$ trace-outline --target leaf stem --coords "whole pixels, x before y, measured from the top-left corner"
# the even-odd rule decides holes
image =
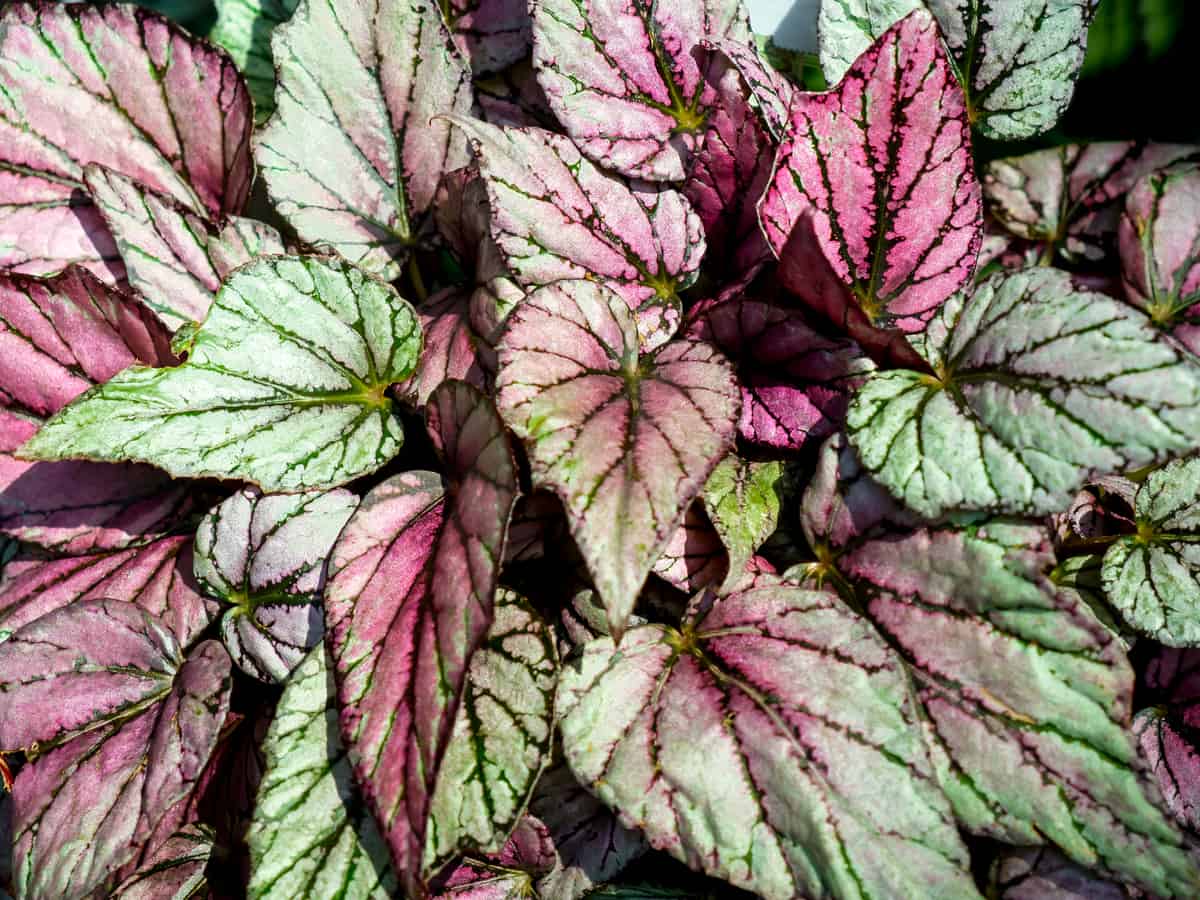
[[[428,294],[416,257],[415,253],[409,255],[407,268],[411,283],[419,303],[424,301],[428,298]]]

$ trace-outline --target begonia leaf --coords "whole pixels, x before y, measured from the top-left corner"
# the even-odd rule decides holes
[[[554,130],[558,129],[558,122],[537,79],[532,63],[529,59],[525,59],[490,77],[475,79],[475,90],[483,120],[494,125],[504,127],[524,127],[531,126]]]
[[[1150,707],[1138,713],[1133,720],[1133,729],[1142,755],[1157,781],[1167,807],[1180,825],[1194,832],[1200,827],[1200,733],[1198,717],[1194,707],[1187,708],[1182,716],[1173,710],[1159,707]]]
[[[772,138],[779,142],[787,135],[789,127],[789,112],[793,97],[796,92],[795,85],[781,72],[772,66],[760,51],[756,43],[749,43],[728,39],[704,42],[712,49],[720,51],[741,75],[748,92],[748,99]]]
[[[254,102],[256,123],[263,123],[274,110],[275,72],[271,47],[271,37],[275,27],[290,18],[301,0],[216,0],[217,20],[208,38],[224,48],[242,73]]]
[[[681,311],[678,292],[694,282],[705,248],[702,224],[681,192],[668,188],[623,180],[599,171],[567,138],[537,129],[502,129],[474,120],[458,119],[455,123],[470,135],[488,191],[492,235],[513,278],[527,289],[565,279],[591,278],[613,288],[637,314],[639,334],[648,350],[666,341],[678,327]]]
[[[213,833],[204,826],[192,825],[178,831],[156,849],[135,872],[119,884],[109,896],[115,900],[184,900],[201,895],[207,886],[206,871],[213,849]]]
[[[455,288],[446,288],[415,309],[423,331],[423,345],[420,359],[414,374],[399,386],[399,395],[414,406],[423,407],[434,390],[447,379],[464,381],[482,390],[486,383],[486,373],[480,352],[480,339],[472,329],[469,310],[470,296]]]
[[[777,155],[774,176],[759,208],[763,227],[776,257],[795,253],[786,246],[794,231],[805,227],[843,286],[841,291],[818,291],[805,280],[789,286],[838,323],[857,312],[873,327],[920,333],[942,303],[971,281],[982,236],[981,194],[972,163],[965,102],[939,38],[936,22],[920,9],[890,28],[850,69],[835,89],[826,93],[797,95],[790,108],[790,130]]]
[[[857,897],[870,896],[976,897],[965,851],[925,750],[903,665],[868,625],[830,593],[810,591],[778,580],[704,603],[682,630],[651,624],[628,631],[618,648],[609,637],[585,644],[581,660],[562,671],[558,700],[565,753],[573,771],[597,796],[645,833],[650,843],[696,868],[772,900],[804,896]]]
[[[717,101],[706,76],[714,62],[700,41],[728,39],[750,43],[749,17],[738,0],[705,0],[683,4],[654,3],[649,0],[540,0],[533,4],[534,63],[540,83],[556,116],[585,155],[600,165],[631,177],[657,181],[680,181],[685,178],[692,155],[701,142],[707,118]]]
[[[1063,271],[1039,268],[992,276],[967,298],[959,295],[944,307],[919,346],[936,375],[902,369],[873,373],[851,403],[847,415],[847,430],[867,470],[910,508],[931,518],[956,509],[1033,514],[1052,513],[1064,508],[1091,475],[1142,466],[1196,447],[1200,426],[1200,368],[1187,355],[1160,340],[1143,314],[1104,295],[1076,291]]]
[[[264,496],[250,489],[238,492],[211,511],[200,524],[195,537],[195,574],[203,589],[228,605],[221,623],[222,638],[235,663],[247,674],[267,682],[283,682],[308,651],[319,642],[323,633],[323,616],[319,601],[323,566],[340,532],[357,506],[357,497],[345,490]]]
[[[177,477],[211,476],[247,480],[269,491],[336,486],[377,469],[394,456],[403,439],[402,427],[384,390],[413,371],[420,348],[420,334],[414,310],[389,287],[346,263],[315,257],[265,257],[238,270],[224,283],[182,366],[161,369],[131,368],[85,395],[50,420],[20,451],[27,458],[150,462]]]
[[[441,5],[456,44],[471,64],[472,71],[478,76],[498,72],[526,57],[530,49],[532,34],[532,23],[527,3],[522,0],[446,0]]]
[[[275,29],[272,44],[277,75],[275,112],[256,138],[255,159],[279,214],[310,244],[326,246],[385,279],[394,279],[415,242],[442,175],[469,161],[465,138],[445,120],[430,117],[453,113],[469,114],[472,107],[470,68],[453,46],[438,6],[430,0],[303,0],[291,19]]]
[[[504,845],[497,853],[473,854],[465,858],[444,877],[444,886],[435,895],[438,900],[521,900],[535,895],[534,883],[537,877],[553,866],[554,856],[552,839],[546,826],[534,817],[527,815],[520,820]]]
[[[441,761],[452,732],[472,655],[484,640],[489,627],[506,531],[517,492],[515,465],[503,426],[491,401],[463,382],[447,382],[435,391],[426,407],[430,431],[447,464],[448,486],[434,472],[414,471],[394,476],[369,492],[343,531],[331,555],[325,597],[327,634],[338,686],[341,731],[367,802],[380,824],[405,890],[417,893],[427,873],[422,863],[431,803]]]
[[[665,546],[651,570],[657,576],[678,589],[691,594],[703,588],[723,581],[729,568],[729,559],[726,549],[702,505],[693,502],[688,508],[681,523]]]
[[[752,462],[731,454],[721,462],[709,477],[701,496],[709,517],[729,555],[729,570],[725,586],[729,586],[743,575],[747,565],[762,545],[777,528],[781,505],[780,493],[775,485],[783,478],[784,465],[781,461]]]
[[[287,681],[265,742],[266,770],[247,837],[252,858],[248,894],[249,898],[342,896],[362,900],[383,900],[396,894],[396,880],[389,861],[387,847],[372,816],[355,787],[350,759],[339,735],[335,688],[325,646],[320,644],[303,659]]]
[[[1075,863],[1051,848],[1019,848],[1007,853],[994,862],[990,874],[990,882],[997,900],[1131,900],[1136,896],[1119,883],[1107,880]]]
[[[190,36],[161,17],[126,3],[102,5],[16,2],[6,5],[0,24],[0,242],[0,265],[36,274],[59,271],[72,263],[82,263],[109,281],[122,273],[115,246],[84,190],[83,169],[89,163],[100,163],[175,201],[193,213],[214,216],[239,212],[248,196],[252,174],[249,143],[252,124],[250,97],[233,63],[222,51]]]
[[[526,444],[535,484],[553,489],[563,502],[571,530],[599,591],[613,632],[620,633],[645,579],[713,469],[733,443],[740,401],[731,365],[708,344],[690,339],[671,341],[649,355],[639,356],[635,322],[622,297],[591,281],[564,281],[532,292],[511,315],[499,345],[498,406],[507,424]]]

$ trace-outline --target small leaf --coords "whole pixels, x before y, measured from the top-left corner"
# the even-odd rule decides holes
[[[757,39],[752,43],[726,39],[705,42],[706,46],[721,52],[740,74],[748,91],[749,101],[758,113],[762,123],[777,142],[783,140],[788,134],[790,122],[789,113],[793,97],[796,92],[795,85],[766,59],[757,45]]]
[[[217,20],[208,38],[225,49],[244,76],[247,87],[254,101],[256,123],[263,124],[274,110],[275,72],[271,47],[271,38],[275,27],[290,18],[301,0],[216,0]]]
[[[729,573],[725,582],[726,589],[742,577],[748,564],[759,548],[776,529],[780,510],[780,496],[775,486],[783,477],[784,465],[778,461],[755,463],[730,454],[717,466],[704,487],[702,498],[709,517],[729,554]]]
[[[213,834],[206,826],[191,825],[177,832],[149,855],[136,872],[120,883],[109,896],[114,900],[162,900],[166,898],[184,900],[202,893],[207,886],[206,871],[213,849]]]
[[[669,584],[689,594],[723,581],[729,569],[729,559],[721,540],[701,505],[693,501],[688,508],[683,520],[666,545],[651,571]]]
[[[339,736],[334,683],[323,644],[306,655],[287,681],[265,742],[266,770],[247,837],[251,855],[249,898],[341,896],[377,900],[395,896],[397,887],[384,840],[356,788],[348,755]]]
[[[256,138],[255,159],[278,212],[308,244],[331,247],[345,258],[386,279],[395,279],[414,244],[442,175],[468,162],[465,139],[444,120],[431,117],[452,113],[470,114],[472,103],[469,67],[453,46],[438,6],[430,0],[304,0],[290,21],[276,28],[272,43],[277,74],[276,111]]]
[[[265,682],[282,682],[324,633],[319,596],[324,564],[338,535],[357,506],[357,498],[345,489],[266,497],[251,489],[238,492],[211,511],[200,524],[195,541],[195,575],[205,590],[230,605],[221,622],[222,638],[235,663],[246,673]]]
[[[1138,712],[1133,721],[1133,731],[1141,752],[1161,791],[1167,808],[1181,826],[1195,832],[1200,824],[1200,748],[1197,744],[1197,715],[1194,707],[1186,708],[1181,715],[1172,710],[1153,707]]]
[[[534,62],[539,81],[556,116],[585,155],[598,164],[631,177],[657,181],[682,181],[688,172],[691,156],[700,144],[706,121],[717,99],[705,76],[713,63],[708,52],[698,48],[701,41],[728,39],[750,43],[748,15],[738,0],[708,0],[684,4],[653,3],[648,0],[541,0],[533,5]]]
[[[1120,884],[1107,880],[1071,861],[1053,849],[1045,848],[1018,848],[1004,854],[991,865],[990,880],[993,893],[989,894],[1000,900],[1128,900],[1137,896]]]
[[[639,357],[635,326],[628,308],[618,295],[592,282],[566,281],[534,291],[513,311],[499,346],[498,405],[507,424],[526,444],[535,484],[552,488],[563,502],[571,530],[603,600],[611,629],[620,633],[646,577],[715,466],[732,444],[740,402],[731,366],[712,346],[689,339],[670,342],[650,355]]]
[[[1141,314],[1106,296],[1073,290],[1067,273],[1043,268],[991,276],[967,300],[959,296],[945,306],[920,346],[938,376],[903,370],[873,373],[853,400],[847,415],[848,433],[867,470],[908,507],[930,518],[955,510],[986,510],[1028,514],[1048,514],[1068,506],[1075,491],[1093,475],[1141,466],[1195,448],[1200,430],[1200,369],[1184,354],[1156,338],[1155,331]]]
[[[316,257],[268,257],[239,269],[223,286],[183,365],[165,370],[134,367],[87,394],[50,421],[20,451],[27,458],[149,461],[177,477],[239,478],[275,491],[335,486],[375,470],[392,458],[402,442],[402,427],[384,390],[413,371],[421,343],[415,313],[391,288],[345,263]]]
[[[534,880],[553,866],[554,857],[552,839],[545,825],[531,816],[525,815],[521,820],[501,850],[497,853],[481,854],[466,857],[443,878],[444,883],[434,896],[439,900],[524,900],[535,895]]]
[[[694,282],[704,251],[703,225],[681,193],[670,189],[620,179],[604,174],[582,156],[570,139],[536,129],[500,129],[475,120],[458,119],[454,122],[470,136],[488,192],[491,215],[491,233],[513,278],[524,287],[535,287],[566,279],[592,278],[615,290],[638,315],[638,331],[647,350],[668,340],[678,326],[681,310],[678,292]]]
[[[530,50],[532,34],[532,24],[527,4],[524,0],[445,0],[442,7],[456,44],[470,63],[476,76],[499,72],[525,58]]]
[[[416,310],[423,332],[423,345],[420,360],[413,375],[398,387],[398,395],[416,407],[424,407],[433,391],[446,380],[462,380],[483,391],[486,383],[486,373],[481,357],[480,340],[471,327],[469,312],[470,296],[451,286],[432,296]]]

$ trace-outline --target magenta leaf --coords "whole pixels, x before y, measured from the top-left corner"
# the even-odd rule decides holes
[[[250,96],[230,58],[209,44],[191,37],[161,17],[129,5],[17,3],[7,4],[0,23],[0,164],[0,265],[34,273],[56,272],[77,261],[108,280],[121,274],[115,246],[83,190],[84,166],[96,162],[132,179],[156,193],[172,199],[191,212],[215,217],[240,211],[248,195],[252,176],[249,142],[252,125]]]
[[[776,69],[765,59],[755,43],[725,39],[713,41],[706,41],[704,45],[721,52],[740,74],[748,92],[748,100],[759,116],[761,122],[775,142],[781,141],[787,136],[790,126],[790,107],[796,90],[794,84],[781,72]]]
[[[535,484],[552,488],[563,502],[570,527],[607,610],[610,629],[620,634],[648,572],[666,546],[713,469],[733,443],[740,401],[731,366],[711,345],[689,339],[670,342],[647,356],[639,356],[636,328],[628,307],[618,295],[593,282],[567,281],[536,290],[512,313],[499,346],[498,405],[507,424],[526,444]]]
[[[773,180],[759,208],[763,226],[774,253],[781,257],[798,223],[812,229],[806,240],[815,242],[843,286],[839,296],[805,296],[806,300],[840,323],[855,308],[873,327],[920,333],[941,304],[971,280],[982,235],[981,195],[972,164],[965,102],[931,15],[919,9],[896,24],[856,61],[836,88],[825,94],[798,94],[791,107],[790,131],[777,156]],[[791,286],[805,293],[805,284]]]
[[[1008,852],[993,863],[990,875],[991,896],[999,900],[1132,900],[1143,895],[1132,891],[1118,883],[1104,879],[1092,871],[1085,869],[1051,848],[1019,848]]]
[[[643,830],[650,843],[696,868],[767,898],[888,896],[975,897],[967,859],[923,742],[902,663],[867,624],[830,593],[810,591],[765,575],[755,588],[716,599],[708,594],[681,630],[650,624],[627,632],[618,649],[610,638],[598,638],[584,646],[582,658],[562,671],[558,700],[565,753],[572,770],[597,796]]]
[[[470,135],[490,201],[492,235],[514,280],[528,289],[565,279],[589,278],[603,283],[618,292],[638,317],[638,331],[647,350],[667,341],[678,327],[681,311],[678,292],[694,282],[705,248],[702,224],[683,195],[672,189],[624,180],[603,173],[581,155],[570,139],[536,129],[500,129],[475,120],[459,119],[455,123]]]
[[[464,381],[481,390],[485,388],[487,378],[480,351],[480,339],[472,329],[470,319],[470,296],[455,288],[447,288],[433,296],[416,309],[424,337],[420,360],[413,375],[399,384],[398,394],[415,407],[424,407],[433,391],[448,379]]]
[[[367,801],[380,824],[405,889],[415,893],[427,874],[422,864],[433,793],[442,757],[451,735],[472,656],[491,624],[493,601],[506,531],[517,491],[515,466],[504,429],[491,402],[463,382],[446,382],[433,393],[426,408],[430,432],[447,465],[449,486],[431,472],[408,472],[389,479],[368,493],[340,536],[331,557],[325,599],[327,633],[337,679],[342,731]]]
[[[437,3],[430,0],[313,0],[302,5],[288,22],[275,28],[273,46],[277,75],[275,113],[256,137],[255,160],[280,215],[310,244],[330,247],[349,260],[387,279],[395,279],[416,240],[442,175],[469,161],[465,141],[440,114],[470,114],[472,98],[469,67],[454,47]]]
[[[245,673],[266,682],[282,682],[323,634],[322,610],[318,602],[324,564],[339,534],[357,506],[357,497],[345,490],[264,496],[251,488],[237,493],[208,513],[200,525],[195,538],[195,575],[205,591],[229,604],[221,623],[222,640],[234,661]]]
[[[736,364],[743,402],[739,428],[740,437],[754,444],[794,451],[829,434],[842,425],[851,394],[875,367],[852,340],[825,337],[814,330],[799,311],[780,308],[759,300],[731,299],[695,310],[687,333],[714,344]]]
[[[533,816],[525,815],[501,849],[497,853],[471,855],[465,858],[442,879],[442,889],[435,894],[436,900],[516,900],[537,895],[534,886],[536,878],[554,865],[554,851],[552,838],[545,825]]]
[[[647,0],[540,0],[532,5],[535,65],[540,83],[558,119],[586,156],[603,166],[632,177],[656,181],[682,181],[688,171],[691,156],[703,139],[704,127],[717,98],[706,78],[708,68],[720,64],[699,46],[702,41],[728,39],[748,43],[751,39],[747,14],[738,0],[706,0],[683,4],[652,3]]]
[[[1166,806],[1180,825],[1194,832],[1200,828],[1200,730],[1200,716],[1194,706],[1178,711],[1153,706],[1138,713],[1133,722],[1133,730],[1141,752],[1163,795]]]
[[[213,850],[214,836],[210,829],[201,825],[189,825],[174,834],[145,859],[134,873],[119,884],[109,896],[115,900],[161,900],[165,898],[186,898],[202,893],[207,886],[205,873]]]
[[[671,585],[690,594],[707,586],[722,583],[729,569],[729,559],[719,536],[701,504],[694,502],[688,508],[681,523],[665,546],[651,571]]]
[[[458,47],[470,61],[473,72],[478,76],[498,72],[523,59],[530,49],[532,26],[527,3],[522,0],[447,0],[441,6]]]

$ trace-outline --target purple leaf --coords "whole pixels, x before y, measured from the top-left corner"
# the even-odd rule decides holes
[[[469,316],[470,296],[455,288],[447,288],[431,297],[416,310],[424,336],[420,360],[413,375],[398,385],[398,395],[414,406],[423,408],[433,391],[447,379],[464,381],[481,390],[485,389],[487,377],[480,355],[479,339],[472,329]]]
[[[990,876],[993,893],[988,894],[1000,900],[1124,900],[1144,896],[1139,892],[1134,892],[1117,883],[1106,880],[1076,864],[1055,850],[1046,848],[1019,848],[1008,852],[993,863]]]
[[[703,0],[693,3],[654,3],[647,0],[539,0],[532,4],[535,66],[539,81],[559,121],[586,156],[601,165],[631,177],[657,181],[683,181],[689,168],[690,158],[703,139],[704,126],[717,99],[705,78],[714,62],[709,52],[699,48],[701,41],[729,39],[747,44],[751,39],[747,14],[738,0]]]
[[[478,76],[500,71],[524,58],[530,49],[532,33],[532,24],[525,0],[446,0],[442,7],[455,42],[465,57],[470,60],[473,72]]]
[[[565,753],[572,770],[597,796],[646,833],[650,844],[707,873],[772,900],[804,896],[871,896],[974,897],[968,861],[926,751],[903,665],[868,625],[833,596],[764,577],[757,588],[716,599],[702,594],[698,611],[680,631],[655,624],[627,632],[618,650],[609,637],[590,641],[577,664],[563,668],[558,699]]]
[[[689,506],[681,523],[663,549],[662,554],[654,564],[652,572],[676,588],[690,594],[710,585],[720,584],[725,578],[730,567],[724,545],[709,519],[702,504],[695,502]]]
[[[681,193],[667,188],[623,180],[603,173],[583,157],[569,139],[536,129],[500,129],[475,120],[457,119],[456,124],[470,135],[488,191],[492,234],[515,281],[526,287],[536,287],[565,279],[592,278],[617,291],[638,317],[638,330],[646,350],[668,340],[678,326],[681,310],[678,292],[694,282],[704,251],[703,225]]]
[[[756,43],[726,39],[714,41],[704,41],[705,45],[721,52],[740,74],[746,86],[749,101],[759,116],[761,122],[775,141],[781,141],[788,135],[790,127],[790,108],[796,91],[794,85],[785,75],[770,64],[759,51]]]
[[[731,366],[711,345],[689,339],[670,342],[648,356],[639,356],[636,329],[629,309],[618,295],[593,282],[567,281],[534,291],[512,314],[499,346],[498,405],[506,422],[526,444],[535,484],[552,488],[563,502],[570,527],[607,610],[610,628],[619,635],[650,569],[660,555],[714,468],[733,443],[740,401]]]
[[[222,639],[233,660],[244,672],[263,681],[282,683],[308,651],[319,642],[323,633],[322,611],[318,601],[324,564],[339,534],[357,506],[357,497],[346,490],[265,496],[250,488],[238,492],[207,514],[198,529],[195,541],[195,576],[206,591],[229,605],[221,622]]]
[[[1167,808],[1179,824],[1193,832],[1200,831],[1200,747],[1196,741],[1200,735],[1195,707],[1187,709],[1188,715],[1182,716],[1163,708],[1153,707],[1141,711],[1133,720],[1133,731],[1139,745],[1141,754],[1157,782]]]
[[[444,877],[444,887],[435,895],[438,900],[518,900],[536,895],[534,885],[536,878],[552,867],[555,859],[552,837],[545,825],[533,816],[526,815],[520,821],[510,837],[497,854],[476,854],[465,859]]]
[[[942,303],[971,280],[982,235],[981,198],[972,163],[965,102],[931,15],[920,9],[897,23],[857,60],[834,90],[823,94],[798,94],[791,107],[790,131],[777,156],[774,177],[759,209],[763,226],[774,253],[781,258],[797,224],[812,229],[806,240],[815,242],[843,286],[839,294],[811,291],[803,282],[790,286],[832,319],[841,323],[854,308],[875,328],[920,333]]]
[[[207,884],[205,874],[213,849],[213,834],[206,826],[190,825],[174,834],[145,859],[136,871],[117,886],[109,896],[115,900],[163,900],[167,898],[187,898],[202,892]]]
[[[697,309],[687,330],[690,335],[714,344],[736,364],[743,402],[738,431],[743,439],[758,445],[796,451],[811,441],[821,439],[841,426],[851,394],[875,367],[852,340],[825,337],[811,328],[799,311],[779,308],[758,300],[733,299]]]
[[[54,272],[78,261],[109,281],[121,272],[112,240],[83,192],[84,166],[97,162],[182,205],[193,213],[215,217],[240,211],[248,196],[252,174],[249,143],[252,120],[250,95],[232,62],[222,51],[190,36],[161,17],[130,5],[34,4],[21,2],[7,5],[0,21],[0,164],[0,265],[34,273]]]
[[[426,874],[421,865],[431,800],[443,752],[449,740],[471,658],[491,623],[493,598],[509,518],[516,496],[516,471],[503,427],[490,401],[462,382],[447,382],[434,392],[426,409],[432,438],[447,462],[449,490],[433,472],[410,472],[391,478],[369,492],[341,534],[331,557],[325,597],[326,623],[338,686],[342,734],[351,752],[357,778],[389,844],[397,870],[408,891],[417,891]]]
[[[275,113],[256,138],[255,159],[279,213],[308,244],[330,247],[346,258],[389,280],[397,277],[417,237],[442,175],[469,162],[465,140],[439,115],[472,112],[470,69],[452,44],[438,5],[430,0],[311,0],[275,30],[272,43],[277,73]]]

